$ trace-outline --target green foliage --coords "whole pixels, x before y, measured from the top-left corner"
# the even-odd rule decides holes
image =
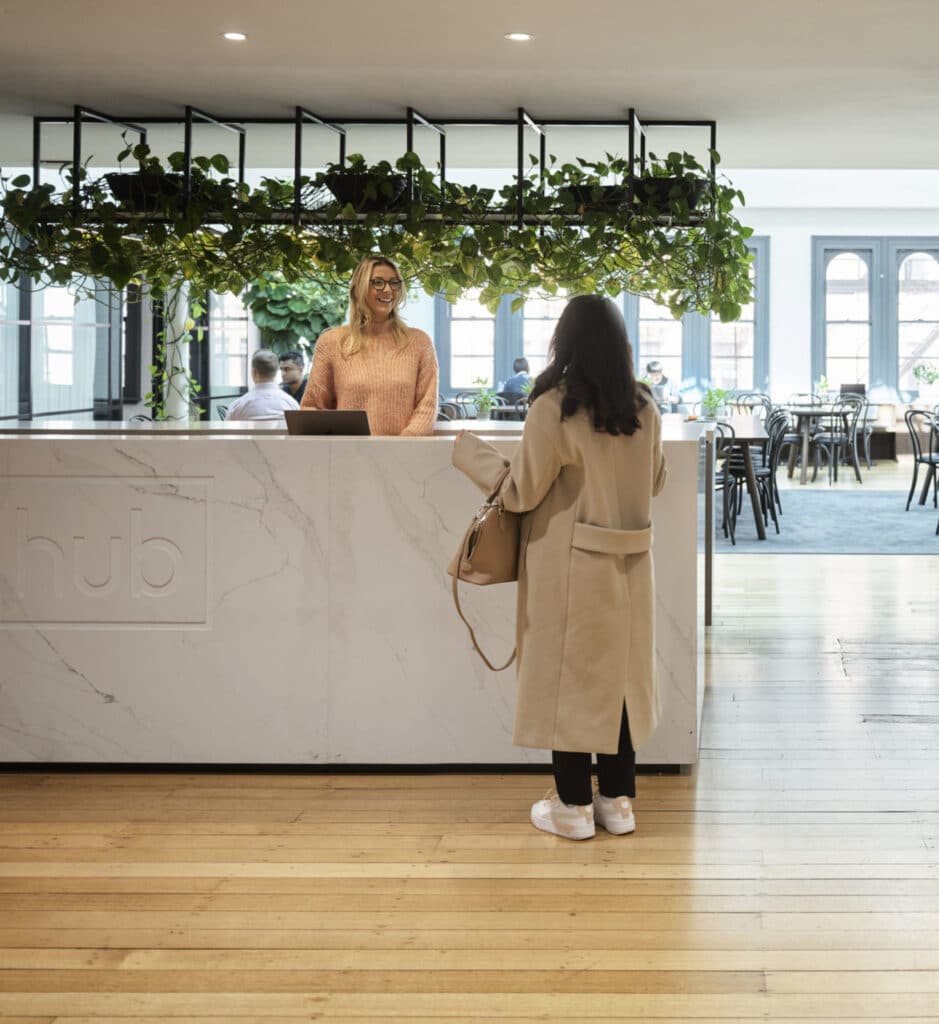
[[[179,289],[171,289],[163,296],[163,328],[157,336],[157,346],[155,352],[156,363],[148,368],[154,389],[145,395],[144,404],[151,409],[155,420],[161,421],[167,419],[167,397],[173,391],[188,403],[189,418],[198,420],[206,411],[192,399],[202,390],[200,383],[192,374],[188,365],[180,360],[180,345],[203,339],[203,328],[197,327],[193,317],[198,318],[206,314],[205,296],[190,296],[189,311],[192,315],[185,320],[182,333],[174,337],[171,332],[171,325],[174,321],[176,304],[182,299]]]
[[[299,181],[304,208],[294,225],[294,182],[267,178],[254,190],[228,176],[228,160],[221,154],[193,158],[189,198],[180,193],[181,153],[170,154],[165,165],[140,144],[120,153],[157,181],[154,196],[142,210],[116,200],[103,180],[90,179],[83,167],[78,184],[70,180],[71,168],[64,168],[65,192],[57,196],[51,184],[30,188],[28,178],[3,179],[0,279],[13,280],[20,274],[62,285],[107,278],[118,288],[145,281],[158,299],[183,278],[197,291],[241,292],[261,278],[286,283],[343,284],[363,257],[380,252],[394,258],[406,278],[454,302],[469,289],[480,289],[482,303],[494,312],[504,295],[517,295],[516,309],[527,295],[595,292],[612,296],[628,290],[668,306],[676,317],[691,309],[734,321],[752,296],[746,240],[752,233],[733,216],[742,194],[712,177],[689,154],[671,153],[663,160],[652,159],[642,176],[630,180],[627,160],[608,155],[606,161],[557,164],[553,157],[543,176],[534,170],[523,177],[524,217],[518,223],[517,181],[500,192],[448,182],[443,188],[414,152],[369,166],[359,153]],[[338,198],[328,188],[351,183],[351,191]],[[81,186],[81,204],[72,204],[74,185]]]
[[[484,413],[489,411],[495,403],[496,392],[488,387],[488,377],[476,377],[472,382],[480,389],[473,395],[473,402],[479,411]]]
[[[721,408],[726,405],[731,396],[731,392],[720,388],[708,388],[701,402],[702,408],[709,416],[716,416]]]
[[[343,322],[348,304],[348,289],[341,285],[330,285],[314,280],[286,281],[282,274],[265,274],[250,285],[244,295],[245,304],[251,309],[254,321],[259,328],[265,346],[278,353],[294,350],[303,352],[307,360],[311,358],[316,339],[326,329]]]
[[[930,386],[939,380],[939,370],[930,363],[922,363],[913,368],[913,373],[914,379],[924,387]]]

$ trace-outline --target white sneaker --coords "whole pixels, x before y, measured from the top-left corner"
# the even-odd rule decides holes
[[[631,833],[635,831],[635,820],[631,803],[629,798],[625,796],[609,798],[595,792],[593,800],[593,809],[595,821],[609,833],[616,835],[622,835]]]
[[[547,798],[537,801],[532,805],[530,818],[533,825],[540,830],[573,840],[591,839],[595,834],[593,805],[565,804],[556,793]]]

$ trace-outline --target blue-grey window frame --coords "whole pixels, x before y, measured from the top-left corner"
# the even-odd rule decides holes
[[[748,246],[755,256],[756,299],[754,313],[754,389],[767,390],[769,382],[769,323],[770,239],[766,235],[748,239]],[[711,322],[709,317],[698,313],[688,313],[682,319],[682,386],[706,388],[710,383]],[[523,355],[523,316],[521,312],[511,313],[511,306],[514,296],[505,296],[496,314],[494,333],[494,383],[512,376],[514,359]],[[450,383],[450,324],[448,304],[443,296],[436,295],[434,310],[434,338],[440,370],[439,389],[443,396],[452,397],[455,392]],[[641,376],[640,368],[644,365],[643,353],[637,343],[639,298],[633,294],[625,293],[616,300],[621,307],[634,350],[635,370]]]
[[[871,329],[870,352],[870,388],[881,387],[899,389],[899,290],[898,273],[900,264],[905,257],[915,252],[926,252],[939,260],[939,236],[812,236],[812,380],[816,381],[825,369],[825,273],[829,253],[850,252],[867,254],[869,268]]]
[[[755,303],[754,308],[754,355],[753,390],[767,391],[769,387],[770,359],[769,324],[770,298],[770,238],[766,236],[752,236],[746,244],[754,256]],[[689,389],[695,387],[703,390],[711,384],[711,318],[696,312],[689,312],[682,317],[682,388]],[[639,345],[639,300],[635,295],[627,294],[624,298],[624,314],[630,338],[633,342],[637,373],[646,361]]]

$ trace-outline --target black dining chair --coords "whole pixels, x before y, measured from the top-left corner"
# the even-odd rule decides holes
[[[760,392],[753,391],[749,392],[742,392],[733,399],[732,406],[735,411],[742,415],[756,415],[765,420],[771,412],[773,407],[770,396]]]
[[[751,445],[751,457],[761,511],[766,526],[772,518],[776,533],[780,532],[777,509],[781,512],[781,505],[776,484],[776,477],[785,434],[788,428],[788,417],[776,411],[766,423],[767,441],[757,448]],[[746,484],[746,471],[743,456],[738,445],[731,450],[727,463],[729,471],[736,477],[734,521],[742,509],[744,491]]]
[[[859,395],[847,393],[837,398],[832,405],[830,413],[820,420],[819,429],[812,437],[816,455],[813,482],[817,476],[819,455],[824,454],[828,463],[829,484],[838,480],[838,467],[843,458],[849,459],[858,482],[863,483],[860,471],[857,444],[858,421],[866,400]]]
[[[217,415],[220,420],[226,420],[228,416],[229,406],[225,404],[220,404],[216,406],[216,411]]]
[[[821,396],[811,393],[795,393],[789,396],[788,404],[794,406],[820,406],[824,404]]]
[[[715,433],[715,460],[716,468],[714,482],[715,491],[720,491],[722,496],[722,518],[721,523],[723,535],[735,546],[735,533],[738,503],[739,478],[733,471],[731,462],[736,448],[735,440],[735,432],[731,424],[723,421],[716,421],[714,425]],[[742,459],[737,448],[737,457]]]
[[[153,422],[153,417],[143,414],[135,414],[129,418],[128,422],[133,423],[146,423]]]
[[[933,488],[934,508],[937,503],[937,489],[939,489],[939,475],[936,470],[939,465],[939,420],[927,410],[914,409],[907,411],[904,418],[910,435],[914,458],[914,466],[913,477],[906,505],[908,511],[916,489],[919,467],[924,465],[927,473],[924,492],[927,494],[931,482]],[[925,449],[922,441],[925,435],[928,439]]]

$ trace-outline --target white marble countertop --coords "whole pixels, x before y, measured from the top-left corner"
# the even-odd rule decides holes
[[[545,764],[549,754],[512,747],[515,672],[487,672],[454,609],[447,565],[481,499],[479,490],[451,465],[450,438],[288,437],[263,426],[251,435],[215,429],[202,444],[189,442],[195,434],[121,430],[119,426],[94,434],[0,433],[0,761],[161,764]],[[691,764],[696,760],[703,698],[703,624],[697,600],[697,441],[668,441],[669,483],[655,502],[658,676],[663,698],[663,722],[639,757],[644,764]],[[515,585],[462,588],[461,600],[485,650],[507,657],[514,639]],[[517,424],[498,425],[494,443],[508,456],[518,444]]]
[[[51,419],[36,419],[29,421],[0,421],[0,435],[19,437],[85,437],[99,435],[112,439],[116,436],[136,436],[152,438],[156,436],[189,437],[196,439],[240,436],[288,437],[285,424],[277,420],[251,421],[180,421],[176,422],[74,421]],[[521,421],[467,420],[437,421],[433,435],[427,438],[410,438],[406,440],[420,441],[454,438],[460,431],[469,430],[481,436],[512,438],[520,436],[524,425]],[[702,420],[687,421],[681,414],[666,414],[663,418],[663,441],[697,441],[709,424]],[[327,438],[304,436],[303,441],[321,441]],[[399,438],[373,437],[369,441],[399,440]]]

